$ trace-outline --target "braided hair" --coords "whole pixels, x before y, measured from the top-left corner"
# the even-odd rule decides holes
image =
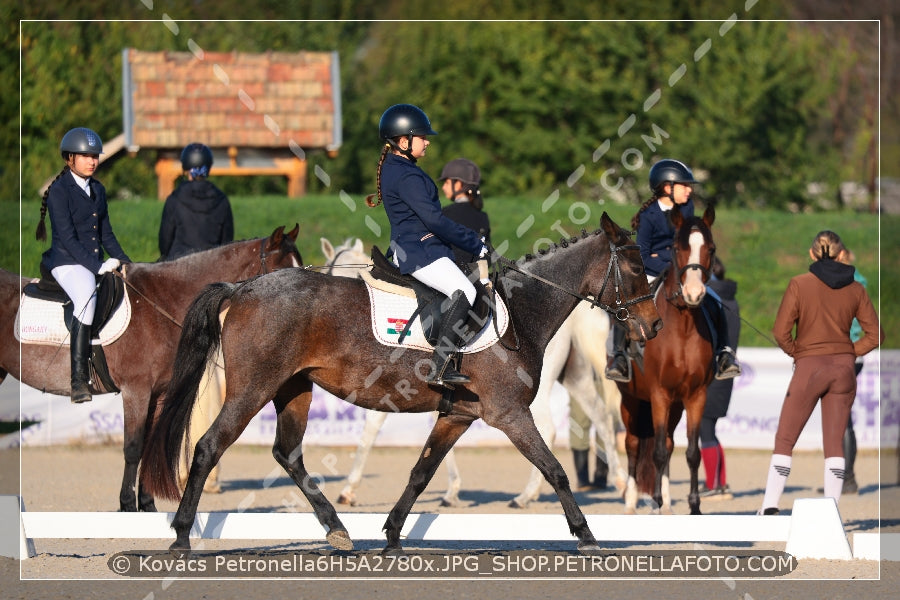
[[[382,149],[376,172],[376,184],[377,194],[369,194],[365,200],[367,206],[375,208],[382,203],[381,175],[382,167],[386,157],[391,150],[391,146],[389,143],[385,143]]]
[[[846,250],[838,234],[829,230],[823,230],[818,233],[815,238],[810,249],[811,252],[817,261],[825,259],[837,260],[840,254]]]
[[[641,213],[649,207],[650,205],[658,200],[658,195],[654,195],[654,196],[644,202],[632,218],[631,223],[631,228],[633,231],[637,231],[639,227]]]
[[[46,241],[46,230],[45,219],[47,211],[47,199],[53,184],[69,171],[69,166],[66,165],[46,189],[43,195],[40,211],[40,219],[36,229],[35,238],[39,241]]]

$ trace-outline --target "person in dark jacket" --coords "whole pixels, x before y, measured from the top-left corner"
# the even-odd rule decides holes
[[[469,377],[458,372],[454,364],[454,357],[466,340],[465,324],[476,297],[475,287],[454,261],[453,245],[481,259],[489,252],[480,234],[454,221],[443,214],[435,182],[415,163],[424,156],[430,143],[428,136],[436,135],[427,116],[419,107],[409,104],[398,104],[390,107],[382,114],[379,124],[379,134],[384,143],[377,169],[377,200],[374,194],[365,200],[372,207],[383,203],[391,226],[389,253],[402,274],[407,274],[447,296],[449,302],[445,307],[443,320],[432,358],[433,367],[427,381],[436,385],[451,386],[470,382]]]
[[[672,261],[671,248],[676,231],[669,218],[670,211],[678,209],[686,219],[694,216],[694,205],[691,197],[695,180],[693,173],[684,163],[673,159],[661,159],[650,168],[649,183],[653,196],[642,205],[632,219],[631,226],[637,232],[636,241],[639,246],[647,277],[651,283],[662,274]],[[715,379],[727,379],[740,376],[741,370],[728,337],[727,325],[718,301],[712,292],[706,294],[701,306],[714,328],[716,341],[715,356]],[[611,359],[605,373],[606,377],[615,381],[627,382],[631,379],[627,356],[625,330],[613,321],[612,333],[613,349]]]
[[[93,319],[96,308],[97,276],[117,270],[121,264],[131,262],[121,247],[110,225],[105,187],[93,177],[99,165],[99,157],[102,152],[102,139],[92,130],[81,126],[68,131],[61,140],[60,150],[65,166],[45,192],[42,200],[40,220],[36,232],[36,240],[46,241],[45,217],[49,210],[51,225],[51,247],[43,253],[41,262],[72,301],[74,311],[70,329],[71,386],[70,399],[73,404],[91,401],[89,361]],[[110,256],[104,260],[104,251]]]
[[[701,456],[706,476],[706,487],[701,492],[701,498],[708,500],[724,500],[733,498],[727,482],[724,450],[715,432],[717,420],[726,416],[729,406],[735,379],[713,380],[707,387],[707,399],[699,430],[701,452]],[[729,339],[737,349],[740,333],[740,317],[739,306],[736,298],[737,282],[726,278],[726,270],[723,263],[715,256],[710,274],[712,275],[706,286],[713,290],[721,301],[727,325]]]
[[[458,158],[450,161],[444,166],[439,178],[442,182],[442,191],[451,204],[445,205],[442,210],[445,216],[479,233],[488,245],[490,243],[490,222],[488,214],[484,210],[484,200],[480,189],[481,179],[480,169],[473,161],[463,158]],[[475,262],[478,257],[455,246],[453,247],[457,262],[464,264]]]
[[[774,515],[779,513],[778,505],[791,469],[793,448],[816,405],[821,401],[824,466],[824,495],[838,502],[841,496],[845,465],[842,440],[856,392],[855,358],[867,354],[883,342],[884,333],[866,288],[854,279],[854,267],[844,263],[846,250],[836,232],[826,230],[817,233],[809,252],[812,263],[808,272],[791,279],[776,315],[773,333],[778,346],[794,360],[794,370],[784,400],[775,436],[774,448],[767,474],[765,494],[758,514]],[[857,341],[851,341],[850,330],[855,317],[863,333]]]
[[[160,260],[172,260],[194,252],[208,249],[231,242],[234,238],[234,227],[232,211],[228,198],[220,189],[207,179],[213,162],[212,152],[205,144],[191,143],[184,148],[180,157],[185,179],[167,199],[164,206],[158,237]]]

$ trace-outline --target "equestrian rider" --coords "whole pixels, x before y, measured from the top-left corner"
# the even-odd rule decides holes
[[[167,199],[163,210],[158,239],[161,260],[172,260],[191,253],[216,247],[234,241],[234,223],[230,203],[226,195],[215,185],[207,179],[213,162],[213,155],[209,147],[200,143],[190,143],[181,152],[181,165],[186,178]]]
[[[447,296],[450,304],[445,303],[444,317],[432,358],[433,368],[426,381],[439,385],[465,384],[471,380],[459,372],[452,365],[454,356],[466,341],[464,327],[470,309],[476,298],[476,288],[454,262],[453,245],[481,259],[489,253],[481,235],[471,229],[455,222],[442,213],[436,183],[415,163],[424,155],[430,143],[427,136],[436,135],[426,114],[418,107],[408,104],[390,106],[382,115],[379,124],[379,134],[384,143],[377,171],[377,202],[367,197],[367,203],[373,207],[383,202],[391,226],[389,254],[402,273],[407,274]]]
[[[649,174],[649,184],[654,196],[644,203],[632,219],[632,228],[637,230],[637,240],[648,279],[652,283],[672,261],[671,249],[675,231],[667,213],[677,207],[684,217],[694,217],[694,204],[691,198],[692,186],[696,181],[691,170],[682,162],[672,159],[662,159],[653,165]],[[717,344],[715,362],[716,368],[715,379],[720,380],[729,379],[740,375],[741,370],[729,341],[727,324],[720,300],[708,286],[707,293],[701,305],[715,327]],[[605,373],[607,378],[617,381],[628,382],[630,378],[626,349],[626,335],[624,329],[614,324],[613,329],[613,356]]]
[[[42,254],[42,266],[46,267],[73,303],[73,317],[70,327],[71,379],[71,403],[81,403],[91,401],[89,364],[92,326],[96,304],[97,276],[116,270],[123,263],[132,262],[122,249],[110,225],[105,187],[92,177],[99,164],[99,156],[102,152],[102,139],[92,130],[81,126],[68,131],[61,140],[60,150],[65,166],[43,195],[41,215],[36,232],[36,240],[46,240],[45,217],[49,209],[51,228],[51,247]],[[111,256],[104,261],[104,251]]]

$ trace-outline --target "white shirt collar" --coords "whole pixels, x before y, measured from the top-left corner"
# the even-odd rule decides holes
[[[665,205],[662,201],[658,199],[658,204],[661,211],[666,212],[671,210],[674,206],[675,205],[669,206]]]
[[[73,171],[69,171],[75,181],[88,196],[90,196],[90,188],[89,186],[90,178],[83,178],[73,172]]]

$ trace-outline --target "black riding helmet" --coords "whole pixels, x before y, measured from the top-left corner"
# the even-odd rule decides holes
[[[183,150],[180,158],[183,171],[188,171],[193,168],[205,167],[210,168],[213,163],[213,155],[209,147],[200,143],[190,143]]]
[[[396,140],[401,137],[406,137],[411,148],[413,136],[436,135],[427,116],[419,107],[409,104],[398,104],[390,107],[382,114],[379,124],[379,135],[383,140],[402,153],[411,160],[415,161],[409,150],[401,150]]]
[[[449,161],[443,168],[439,180],[453,179],[458,180],[466,184],[476,186],[480,186],[481,176],[480,171],[477,165],[470,160],[463,158],[459,158]]]
[[[63,137],[60,144],[60,152],[63,159],[68,159],[68,154],[84,154],[89,155],[102,153],[102,141],[100,137],[97,133],[90,129],[82,127],[76,127],[68,131]]]
[[[653,165],[650,170],[649,177],[649,181],[650,187],[653,192],[657,192],[662,185],[666,183],[673,183],[690,184],[697,183],[691,170],[683,163],[677,160],[671,159],[662,159]]]

